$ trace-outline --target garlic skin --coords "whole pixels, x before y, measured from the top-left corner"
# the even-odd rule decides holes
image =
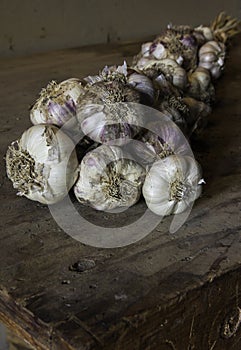
[[[6,162],[7,176],[13,183],[13,187],[18,190],[17,195],[24,196],[32,200],[45,204],[53,204],[63,199],[74,184],[77,178],[78,162],[73,143],[63,132],[53,125],[42,124],[33,126],[24,132],[20,139],[13,142],[9,147],[6,154]]]
[[[182,156],[170,155],[170,156],[155,162],[148,173],[143,186],[143,194],[148,208],[156,214],[163,216],[181,213],[188,209],[201,194],[201,188],[200,184],[203,183],[199,166],[193,158],[188,156]]]
[[[141,189],[145,175],[145,171],[139,164],[132,160],[126,158],[120,147],[116,146],[111,146],[103,145],[86,154],[79,167],[79,177],[77,182],[74,187],[74,193],[79,202],[90,206],[98,210],[104,210],[106,211],[124,207],[129,207],[135,204],[139,199],[141,193]]]
[[[73,117],[75,117],[76,113],[76,103],[78,99],[84,95],[86,91],[82,85],[80,80],[76,78],[70,78],[70,79],[63,81],[59,84],[54,81],[50,82],[47,87],[42,89],[40,93],[40,96],[35,103],[31,108],[30,113],[30,117],[31,121],[34,125],[41,124],[53,124],[59,126],[63,125]]]
[[[212,77],[212,78],[216,79],[220,77],[221,74],[224,67],[225,51],[225,46],[223,43],[215,41],[210,41],[200,47],[199,54],[199,67],[202,67],[208,69]]]

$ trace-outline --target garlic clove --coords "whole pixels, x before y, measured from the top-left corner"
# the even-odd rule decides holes
[[[174,72],[173,77],[173,85],[182,90],[184,90],[187,84],[187,76],[186,72],[183,68],[179,67],[177,67]]]
[[[152,44],[151,48],[150,50],[151,54],[154,58],[159,60],[167,57],[167,53],[165,47],[160,43],[156,43],[158,44]]]
[[[150,49],[152,45],[152,42],[149,42],[142,44],[141,49],[141,53],[143,57],[149,57],[150,53]]]
[[[32,127],[25,131],[20,139],[12,143],[9,147],[6,154],[6,162],[7,174],[9,178],[13,183],[13,187],[18,189],[18,195],[25,196],[30,199],[46,204],[53,204],[63,199],[75,182],[77,178],[77,171],[78,163],[76,154],[74,150],[74,144],[63,132],[53,125],[48,125],[41,124]]]

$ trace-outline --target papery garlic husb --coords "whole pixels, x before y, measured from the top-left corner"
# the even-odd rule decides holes
[[[201,184],[204,182],[201,176],[200,168],[196,161],[192,157],[184,156],[171,155],[154,163],[147,175],[143,187],[143,195],[149,209],[158,215],[164,216],[168,215],[181,213],[188,209],[201,194]]]
[[[76,103],[79,98],[85,94],[85,90],[80,80],[75,78],[70,78],[58,84],[54,81],[50,82],[47,87],[42,89],[39,97],[35,103],[31,108],[30,113],[30,119],[34,125],[39,124],[45,123],[52,124],[59,126],[63,125],[73,117],[75,117],[76,113]]]
[[[42,124],[34,126],[25,131],[19,140],[14,141],[9,147],[6,154],[6,162],[7,174],[9,178],[13,183],[13,187],[17,189],[20,196],[25,196],[30,199],[46,204],[52,204],[57,202],[64,198],[77,179],[77,174],[78,162],[72,141],[60,130],[56,126]]]
[[[86,154],[79,167],[79,177],[77,182],[74,187],[74,192],[77,199],[82,203],[89,205],[98,210],[111,210],[123,207],[127,208],[135,204],[139,199],[141,193],[141,189],[145,175],[145,170],[138,164],[134,160],[128,159],[119,146],[111,146],[103,145]]]

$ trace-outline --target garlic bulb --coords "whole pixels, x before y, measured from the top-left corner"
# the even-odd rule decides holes
[[[158,121],[151,122],[147,124],[147,130],[143,129],[136,139],[133,140],[124,147],[127,152],[132,155],[133,159],[137,161],[141,165],[147,169],[157,160],[162,159],[171,155],[180,155],[184,156],[188,155],[192,155],[191,149],[189,144],[186,138],[177,126],[166,118],[166,115]]]
[[[215,96],[215,90],[213,85],[211,81],[211,76],[208,69],[201,67],[197,67],[197,69],[193,72],[188,75],[188,80],[189,84],[188,85],[187,92],[186,92],[189,96],[208,104],[212,104],[214,102]]]
[[[133,160],[125,158],[123,151],[117,146],[111,146],[103,145],[86,154],[79,167],[79,178],[74,188],[74,192],[79,202],[89,205],[98,210],[112,210],[116,208],[129,207],[136,203],[139,199],[141,193],[141,189],[145,175],[145,170]]]
[[[187,123],[184,116],[189,113],[188,107],[187,106],[183,101],[183,99],[179,96],[171,95],[173,96],[168,96],[157,106],[158,110],[159,110],[167,116],[184,132],[185,132],[187,127]]]
[[[128,103],[129,102],[140,102],[140,93],[129,86],[120,82],[121,81],[113,81],[109,81],[96,83],[89,87],[88,91],[85,96],[77,105],[77,120],[83,132],[93,140],[100,143],[116,143],[118,139],[118,144],[124,144],[130,140],[140,128],[138,127],[140,118]]]
[[[215,79],[219,78],[224,67],[225,51],[225,46],[223,43],[215,41],[209,41],[200,48],[199,53],[199,67],[207,68],[210,72],[212,77]]]
[[[207,119],[208,116],[211,112],[211,107],[207,104],[201,101],[196,100],[190,97],[185,97],[184,96],[183,101],[188,107],[189,112],[186,114],[186,118],[185,119],[187,123],[187,128],[189,131],[189,135],[190,135],[196,130],[201,130],[206,126],[208,118]]]
[[[63,199],[75,182],[77,178],[77,173],[78,163],[76,154],[74,150],[74,145],[67,135],[53,125],[45,125],[41,124],[32,127],[25,131],[19,140],[14,141],[9,147],[6,154],[6,162],[7,174],[9,178],[13,183],[13,187],[18,190],[18,195],[23,196],[35,201],[46,204],[53,204]]]
[[[201,178],[200,169],[196,161],[192,157],[186,156],[181,156],[171,155],[154,163],[147,175],[143,187],[143,194],[148,208],[156,214],[163,216],[181,213],[188,209],[201,194],[201,188],[200,184],[204,182]]]
[[[74,116],[76,115],[76,104],[77,100],[85,94],[85,90],[81,83],[79,79],[74,78],[70,78],[70,79],[63,81],[59,84],[54,81],[50,82],[47,87],[41,90],[40,96],[32,107],[30,111],[30,116],[31,122],[35,125],[44,123],[57,125],[58,127],[63,125]]]

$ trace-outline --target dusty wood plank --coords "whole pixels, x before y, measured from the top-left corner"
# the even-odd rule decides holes
[[[34,100],[41,87],[52,79],[60,80],[73,76],[83,76],[96,72],[106,64],[120,63],[138,51],[139,44],[107,46],[62,51],[19,59],[0,60],[0,90],[1,98],[0,113],[2,118],[0,143],[1,147],[0,179],[1,185],[0,284],[6,292],[0,295],[0,318],[32,343],[36,342],[41,349],[53,348],[60,349],[60,338],[66,349],[132,349],[240,349],[240,329],[230,338],[222,337],[220,331],[227,315],[240,305],[240,286],[241,244],[240,235],[241,231],[240,212],[241,201],[240,114],[240,63],[241,49],[239,36],[233,44],[225,73],[217,87],[217,102],[207,129],[193,144],[196,156],[202,165],[207,184],[201,199],[197,201],[188,221],[175,235],[169,235],[168,230],[171,219],[167,218],[146,238],[134,245],[117,249],[102,249],[86,246],[72,239],[57,226],[46,207],[23,198],[17,198],[5,174],[3,158],[8,144],[17,137],[30,125],[27,108]],[[127,213],[111,215],[96,212],[88,208],[81,209],[84,216],[97,223],[113,226],[116,222],[120,225],[142,214],[145,209],[145,203],[141,202]],[[82,258],[95,260],[95,268],[82,273],[72,271],[68,268]]]

